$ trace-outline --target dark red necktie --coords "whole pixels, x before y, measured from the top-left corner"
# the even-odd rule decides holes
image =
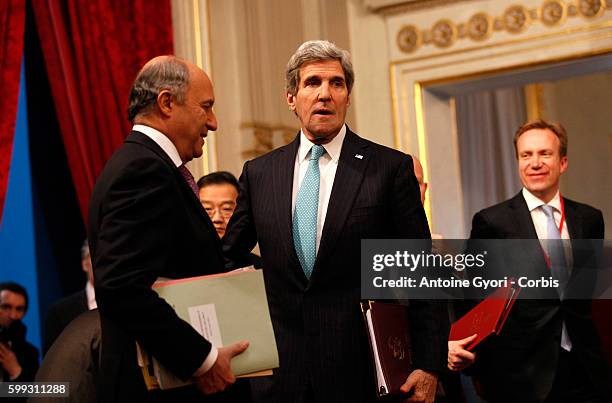
[[[189,171],[185,165],[181,165],[178,169],[185,180],[197,198],[199,199],[199,190],[194,178],[190,171]]]

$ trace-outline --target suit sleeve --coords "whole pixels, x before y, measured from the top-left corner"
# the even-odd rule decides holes
[[[201,366],[211,349],[211,344],[201,336],[187,323],[179,318],[171,307],[151,289],[152,284],[167,268],[172,266],[169,256],[173,247],[172,240],[176,238],[177,227],[174,223],[174,212],[183,207],[177,201],[176,176],[169,166],[158,160],[151,158],[132,161],[124,172],[110,186],[98,213],[100,220],[94,258],[96,297],[100,313],[117,326],[139,342],[165,366],[182,379],[187,379]]]
[[[411,300],[409,314],[411,326],[411,335],[415,359],[415,367],[425,370],[441,372],[446,368],[447,351],[448,319],[447,301],[419,300]],[[414,173],[411,157],[406,157],[400,164],[394,180],[393,197],[393,215],[391,221],[397,238],[412,239],[430,239],[431,236],[427,220],[420,198],[420,190]]]
[[[605,239],[605,225],[603,215],[601,211],[600,210],[596,210],[595,229],[595,239]]]
[[[479,212],[474,215],[472,222],[472,226],[470,234],[470,239],[494,239],[498,237],[491,228],[483,212]]]
[[[392,204],[393,212],[393,216],[392,225],[394,225],[394,232],[398,238],[411,239],[430,239],[431,236],[427,219],[423,206],[420,199],[420,191],[418,183],[414,173],[412,158],[408,155],[399,166],[395,176],[393,188],[393,195],[394,199]]]
[[[251,206],[251,196],[249,184],[249,162],[247,161],[244,166],[239,180],[240,184],[240,191],[235,211],[231,218],[225,235],[223,238],[223,249],[226,260],[226,269],[233,269],[248,266],[252,264],[250,253],[257,241],[257,233],[255,228]]]

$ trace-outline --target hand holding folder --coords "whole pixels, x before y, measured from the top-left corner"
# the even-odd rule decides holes
[[[204,394],[210,394],[222,391],[227,387],[235,382],[236,378],[232,372],[230,365],[232,358],[244,352],[249,346],[249,342],[238,342],[226,347],[220,347],[218,350],[218,356],[214,365],[205,373],[194,378],[194,382],[199,390]]]
[[[467,350],[466,348],[477,338],[478,333],[460,340],[448,340],[448,368],[452,371],[460,371],[468,367],[474,363],[476,359],[476,353]]]
[[[198,277],[158,282],[152,288],[170,304],[180,318],[188,322],[216,348],[220,350],[217,364],[231,367],[231,372],[221,370],[219,374],[213,373],[211,379],[195,379],[202,391],[213,390],[222,380],[216,377],[234,374],[238,377],[272,375],[272,368],[277,368],[279,364],[278,354],[266,296],[263,275],[260,270],[249,270]],[[166,389],[183,386],[188,383],[179,379],[148,353],[139,347],[139,364],[143,373],[147,387],[151,389],[157,388]],[[243,340],[249,340],[249,348],[236,346]],[[226,351],[230,346],[236,347]]]
[[[449,338],[448,369],[455,371],[462,370],[473,363],[476,357],[472,350],[490,336],[499,334],[513,306],[520,291],[520,287],[510,285],[499,288],[473,308],[451,326]]]

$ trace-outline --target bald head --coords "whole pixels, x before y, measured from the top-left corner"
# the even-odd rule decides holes
[[[427,182],[424,182],[424,175],[423,168],[420,162],[417,158],[413,156],[414,173],[419,185],[420,190],[421,202],[424,203],[425,199],[425,194],[428,186]]]

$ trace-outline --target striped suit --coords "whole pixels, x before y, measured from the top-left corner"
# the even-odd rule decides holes
[[[360,240],[371,238],[429,238],[430,234],[419,196],[419,188],[413,173],[412,158],[400,152],[368,141],[347,130],[339,160],[317,256],[310,281],[304,275],[294,248],[292,233],[292,191],[295,160],[299,145],[299,134],[293,142],[245,164],[240,180],[241,188],[238,205],[224,238],[224,251],[232,266],[243,265],[251,248],[259,241],[268,298],[280,357],[280,366],[271,377],[256,379],[252,382],[254,400],[259,402],[341,402],[365,402],[374,400],[374,378],[368,355],[368,347],[360,312]],[[441,313],[436,306],[422,301],[412,301],[413,341],[418,369],[444,369],[446,357],[445,311]]]

